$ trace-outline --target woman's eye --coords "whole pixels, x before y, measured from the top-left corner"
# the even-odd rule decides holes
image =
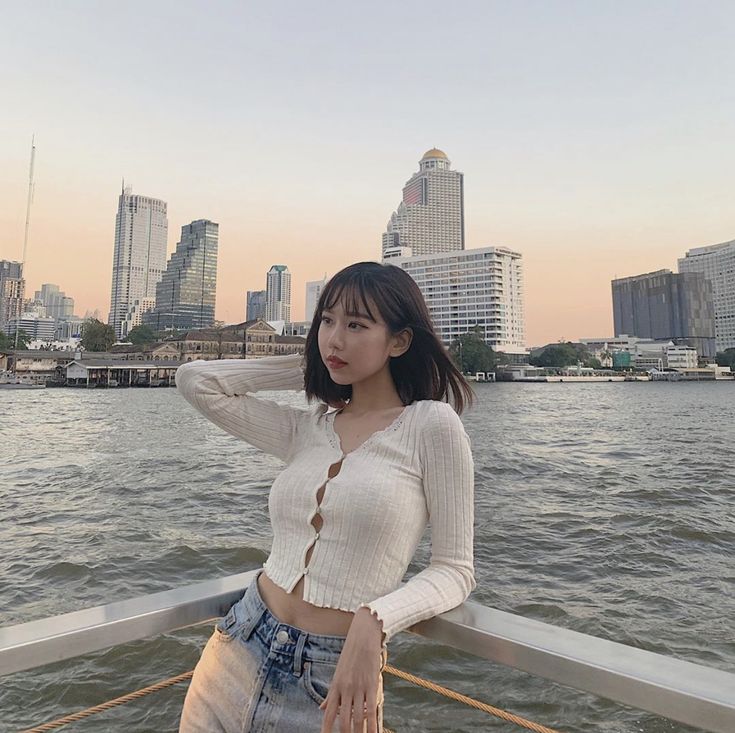
[[[357,322],[353,322],[349,324],[351,326],[349,327],[355,326],[359,328],[363,328],[362,324],[356,323]]]
[[[322,316],[321,321],[325,323],[328,323],[330,319],[326,316]]]

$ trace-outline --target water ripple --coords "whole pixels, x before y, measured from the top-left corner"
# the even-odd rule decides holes
[[[735,667],[733,571],[735,476],[732,385],[698,384],[511,385],[477,385],[478,406],[463,418],[472,441],[476,470],[476,601],[586,633],[723,669]],[[257,568],[265,561],[271,543],[267,509],[268,490],[280,463],[239,442],[196,415],[174,390],[47,390],[42,393],[2,393],[3,426],[0,441],[0,579],[0,624],[7,625]],[[208,631],[200,627],[162,636],[5,678],[0,693],[0,730],[16,730],[118,695],[193,667]],[[665,733],[686,728],[480,660],[420,638],[400,634],[391,645],[394,664],[570,733]],[[471,732],[488,727],[486,716],[387,678],[386,724],[402,731]],[[78,729],[115,731],[173,729],[184,691],[173,688],[147,703],[118,709]],[[428,533],[408,573],[417,572],[429,559]]]

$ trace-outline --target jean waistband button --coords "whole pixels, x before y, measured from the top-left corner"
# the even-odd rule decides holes
[[[276,639],[278,643],[283,644],[290,642],[290,637],[287,631],[282,629],[278,631],[276,635]]]

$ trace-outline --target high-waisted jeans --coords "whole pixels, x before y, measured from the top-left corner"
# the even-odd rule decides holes
[[[313,634],[281,622],[271,613],[260,596],[256,579],[248,586],[243,597],[217,625],[198,662],[185,700],[179,733],[320,733],[325,713],[318,707],[326,698],[346,637]],[[379,678],[377,700],[378,730],[382,732],[383,684],[382,673]],[[385,645],[381,652],[381,672],[388,658]],[[332,730],[339,730],[338,717]]]

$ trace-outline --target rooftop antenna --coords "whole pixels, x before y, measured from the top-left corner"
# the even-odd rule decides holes
[[[21,277],[24,277],[24,272],[29,234],[31,205],[33,197],[34,185],[33,181],[35,152],[35,135],[33,135],[32,140],[29,173],[29,180],[26,215],[24,239],[23,251],[21,267]],[[14,349],[17,351],[19,338],[20,326],[20,317],[21,313],[19,311],[16,324]],[[22,301],[20,310],[22,311]]]

